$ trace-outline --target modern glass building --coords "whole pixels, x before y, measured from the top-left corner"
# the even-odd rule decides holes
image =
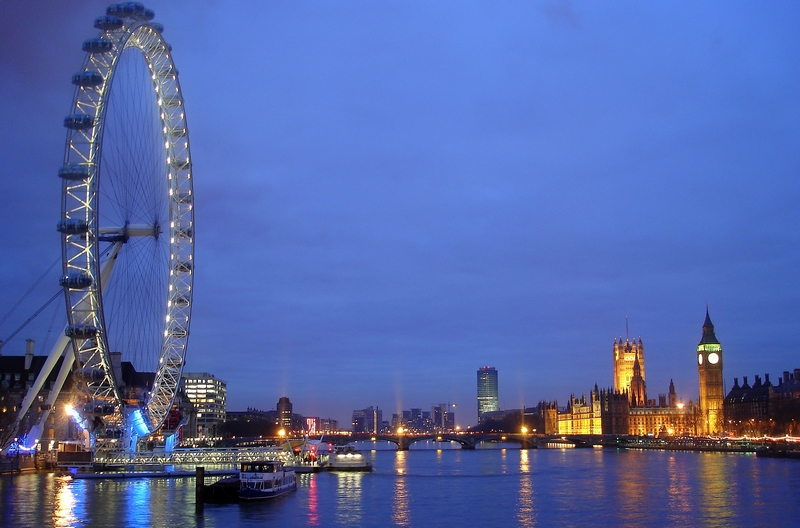
[[[214,437],[219,436],[219,426],[225,421],[227,408],[227,391],[226,382],[209,373],[183,373],[182,382],[184,392],[195,408],[197,415],[197,432],[188,432],[190,436],[203,437]]]
[[[498,384],[498,374],[496,368],[489,366],[483,366],[477,372],[477,386],[478,418],[479,420],[484,413],[499,410]]]

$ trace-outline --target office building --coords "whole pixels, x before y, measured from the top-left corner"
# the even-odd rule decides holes
[[[220,436],[220,426],[226,420],[227,404],[227,389],[226,382],[209,373],[204,372],[200,373],[184,373],[181,380],[182,390],[195,408],[197,425],[195,431],[187,431],[187,435],[202,438],[208,438]]]
[[[286,433],[290,432],[292,429],[292,425],[293,405],[288,397],[281,397],[276,405],[277,417],[277,425],[284,429]]]
[[[382,424],[383,420],[382,415],[382,411],[377,407],[371,406],[365,409],[354,410],[352,414],[352,431],[355,433],[361,433],[376,434],[381,432]]]
[[[477,372],[477,391],[478,413],[478,420],[480,421],[483,414],[487,412],[499,411],[498,382],[498,374],[496,368],[489,366],[483,366]]]

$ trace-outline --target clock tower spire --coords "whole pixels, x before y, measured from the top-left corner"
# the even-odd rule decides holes
[[[724,401],[722,347],[715,335],[714,327],[711,321],[707,307],[702,336],[697,348],[697,355],[699,379],[700,399],[699,405],[700,413],[697,425],[697,433],[703,435],[711,435],[721,433],[724,427],[723,403]]]

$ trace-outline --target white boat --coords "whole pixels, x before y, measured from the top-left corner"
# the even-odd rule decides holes
[[[372,462],[353,446],[349,444],[344,446],[337,446],[334,451],[329,457],[326,469],[330,471],[372,471]]]
[[[239,477],[239,500],[258,500],[274,498],[296,490],[297,482],[295,472],[292,468],[285,467],[283,462],[277,461],[242,462]]]

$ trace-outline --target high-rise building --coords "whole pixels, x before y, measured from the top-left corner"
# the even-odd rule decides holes
[[[377,407],[371,406],[365,409],[354,410],[352,414],[352,429],[354,433],[371,433],[375,434],[381,432],[382,424],[382,411]]]
[[[489,366],[483,366],[477,372],[477,390],[478,412],[478,420],[485,412],[499,411],[498,382],[498,374],[496,368]]]
[[[701,340],[697,348],[700,399],[699,406],[700,413],[697,424],[698,434],[712,435],[722,432],[724,428],[724,413],[723,360],[722,347],[715,335],[714,328],[707,309]]]
[[[450,403],[443,403],[432,407],[431,414],[431,419],[433,423],[434,430],[436,431],[453,432],[455,425],[454,413],[450,411]]]
[[[281,397],[276,405],[278,425],[283,428],[284,428],[286,433],[291,430],[292,424],[293,405],[288,397]]]
[[[184,392],[195,408],[197,421],[197,429],[195,433],[197,437],[214,437],[219,436],[219,426],[226,420],[227,402],[227,393],[226,382],[209,373],[183,373],[181,380]]]
[[[641,381],[644,382],[646,378],[645,373],[644,351],[642,339],[630,341],[626,335],[624,343],[621,336],[617,339],[615,338],[613,347],[614,363],[614,390],[620,393],[628,393],[630,398],[632,394],[631,385],[634,375],[634,369],[637,359],[640,371]]]

